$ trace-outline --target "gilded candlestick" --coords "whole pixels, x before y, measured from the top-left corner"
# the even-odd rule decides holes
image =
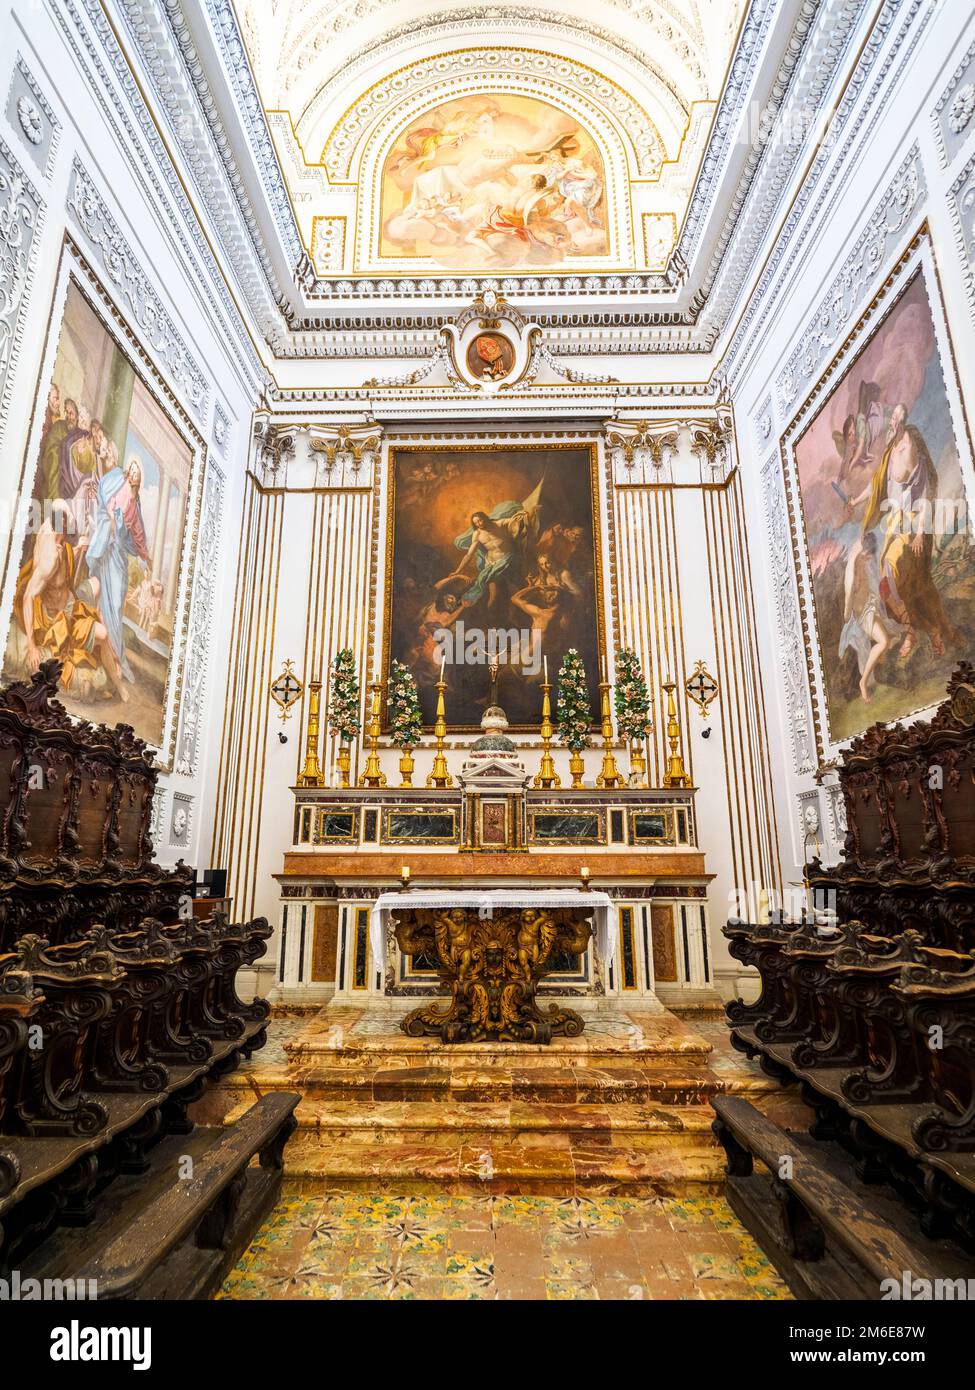
[[[436,742],[436,752],[431,772],[427,779],[426,786],[443,789],[453,786],[453,780],[449,772],[444,751],[444,745],[447,731],[444,694],[447,686],[442,674],[436,686],[438,693],[434,731]]]
[[[308,685],[309,697],[305,754],[303,767],[298,779],[298,786],[323,786],[325,781],[320,762],[318,750],[320,715],[320,698],[322,686],[321,681],[312,681]]]
[[[601,730],[604,747],[602,769],[596,780],[597,787],[613,788],[624,785],[624,779],[618,769],[612,747],[613,739],[613,731],[610,710],[610,683],[605,679],[600,683],[601,701]]]
[[[539,771],[532,783],[537,788],[559,788],[562,782],[556,771],[551,752],[551,744],[554,733],[554,728],[551,717],[551,684],[545,681],[542,686],[543,699],[542,718],[540,729],[543,746],[543,752]]]
[[[360,778],[360,787],[385,787],[387,779],[380,769],[378,747],[381,728],[381,707],[382,683],[375,679],[370,686],[372,694],[370,720],[367,730],[369,741],[369,750],[365,767]]]
[[[680,747],[680,728],[674,694],[676,682],[669,680],[661,686],[667,697],[667,738],[670,751],[668,759],[667,769],[663,781],[665,787],[689,787],[691,779],[686,771]]]

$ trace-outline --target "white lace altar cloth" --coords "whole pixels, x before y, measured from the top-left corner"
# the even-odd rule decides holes
[[[476,907],[483,916],[489,917],[495,908],[522,907],[538,907],[587,908],[593,911],[596,951],[608,970],[615,958],[616,934],[610,927],[611,897],[597,890],[542,889],[538,890],[506,889],[461,892],[448,890],[409,889],[381,893],[375,902],[370,915],[370,942],[374,963],[385,963],[386,928],[393,909]]]

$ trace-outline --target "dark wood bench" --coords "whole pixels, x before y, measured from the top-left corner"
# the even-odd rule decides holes
[[[834,1153],[822,1153],[811,1136],[784,1131],[745,1099],[720,1095],[711,1102],[716,1113],[712,1128],[728,1156],[728,1202],[780,1270],[797,1298],[879,1300],[883,1281],[892,1278],[900,1285],[905,1271],[915,1279],[966,1279],[973,1275],[972,1260],[949,1240],[933,1240],[910,1230],[910,1219],[899,1204],[859,1182]],[[767,1177],[755,1171],[756,1159],[767,1171]]]
[[[101,1201],[94,1221],[83,1228],[59,1228],[22,1267],[22,1278],[95,1280],[99,1302],[116,1299],[204,1298],[210,1296],[239,1257],[256,1227],[272,1206],[281,1183],[284,1146],[296,1126],[294,1111],[300,1099],[297,1094],[278,1092],[265,1096],[228,1128],[199,1126],[189,1134],[170,1134],[152,1149],[148,1174],[118,1177],[111,1183],[110,1200]],[[250,1166],[256,1154],[260,1166]]]

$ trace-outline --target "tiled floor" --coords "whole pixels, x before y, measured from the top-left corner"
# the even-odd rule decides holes
[[[428,1300],[549,1299],[554,1300],[789,1299],[787,1288],[723,1200],[713,1197],[634,1199],[615,1197],[447,1196],[401,1197],[360,1193],[284,1196],[217,1296],[234,1299],[399,1299]]]

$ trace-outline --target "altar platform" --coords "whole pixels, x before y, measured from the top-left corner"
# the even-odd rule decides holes
[[[723,1153],[711,1134],[711,1096],[724,1092],[779,1104],[780,1091],[753,1064],[728,1049],[724,1022],[709,1018],[683,1020],[653,1001],[628,1010],[614,1001],[580,1001],[587,1028],[580,1038],[559,1038],[547,1045],[476,1043],[448,1049],[435,1039],[406,1037],[398,1025],[410,1002],[392,1000],[357,1008],[338,1004],[273,1021],[269,1045],[248,1068],[226,1078],[205,1104],[210,1120],[234,1115],[271,1090],[297,1090],[303,1098],[296,1112],[299,1126],[286,1151],[286,1178],[297,1190],[472,1194],[596,1194],[647,1197],[717,1192],[723,1184]]]

